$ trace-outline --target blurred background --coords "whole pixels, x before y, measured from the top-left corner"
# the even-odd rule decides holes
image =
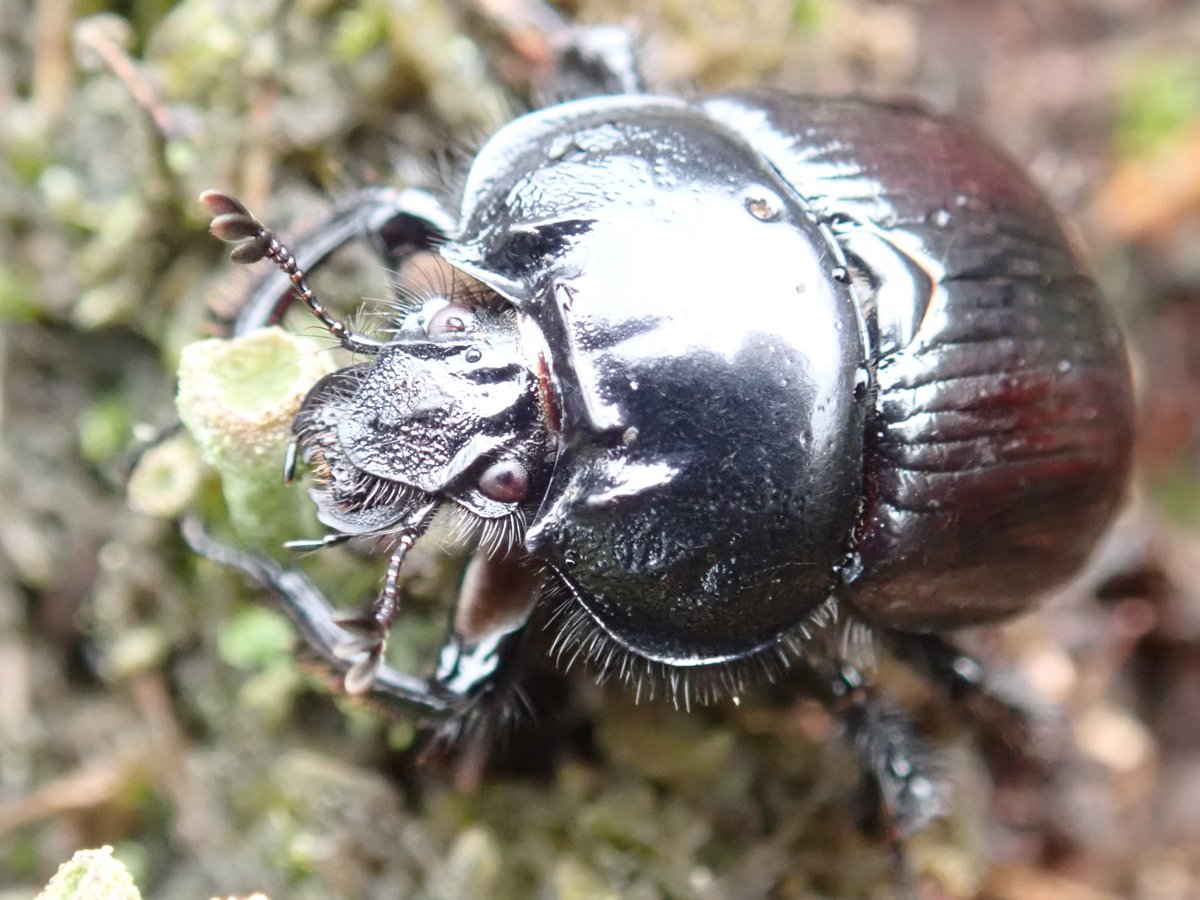
[[[275,228],[291,234],[359,184],[439,180],[522,104],[538,72],[521,16],[539,8],[512,0],[369,0],[365,2],[0,0],[0,891],[0,898],[31,897],[76,849],[111,845],[147,897],[194,898],[261,891],[280,897],[806,898],[896,896],[894,856],[857,827],[854,766],[821,709],[782,690],[686,715],[578,677],[548,691],[546,720],[493,753],[423,754],[411,724],[386,721],[330,695],[292,662],[289,631],[241,578],[192,557],[179,539],[175,516],[190,507],[225,532],[220,489],[184,435],[144,456],[127,491],[132,448],[173,419],[174,375],[183,346],[215,332],[245,280],[207,233],[196,195],[210,186],[234,191]],[[555,7],[570,21],[626,23],[639,37],[651,86],[685,94],[754,83],[811,93],[915,96],[977,124],[1022,163],[1077,229],[1105,292],[1130,330],[1142,400],[1138,481],[1127,513],[1087,574],[1033,616],[963,639],[997,670],[1017,674],[1060,719],[1041,736],[1053,765],[1036,776],[986,766],[969,730],[907,673],[885,662],[881,676],[936,738],[954,794],[952,813],[909,842],[915,890],[925,898],[1200,898],[1200,6],[1193,0],[755,0],[584,0]],[[407,618],[393,650],[414,667],[440,632],[457,559],[430,552],[411,561]],[[347,604],[369,595],[380,565],[342,554],[309,565]],[[363,295],[385,291],[383,275],[368,271]],[[283,521],[284,536],[305,536],[307,525]]]

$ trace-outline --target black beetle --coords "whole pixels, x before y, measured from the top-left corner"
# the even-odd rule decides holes
[[[937,794],[906,728],[820,632],[873,629],[901,656],[960,691],[984,691],[978,667],[936,633],[1014,615],[1077,569],[1114,513],[1126,483],[1132,440],[1131,380],[1121,334],[1045,201],[1015,166],[964,126],[911,107],[747,91],[691,101],[607,89],[637,84],[622,55],[579,54],[598,92],[531,113],[502,128],[475,157],[457,198],[446,205],[423,191],[366,190],[333,214],[294,257],[238,201],[219,193],[204,195],[216,235],[238,243],[235,260],[273,259],[296,289],[269,278],[245,306],[240,330],[277,320],[296,293],[361,362],[325,378],[312,389],[295,420],[289,479],[299,453],[315,472],[314,496],[330,535],[304,549],[371,535],[393,548],[383,589],[368,616],[343,621],[303,575],[190,534],[198,548],[273,587],[312,648],[348,687],[424,717],[457,722],[497,707],[513,679],[524,627],[551,604],[559,648],[637,683],[663,681],[680,702],[741,693],[750,674],[790,667],[844,720],[881,800],[901,831],[918,826],[938,810]],[[383,663],[382,645],[396,615],[402,558],[443,506],[463,511],[483,528],[434,677],[422,681]],[[303,270],[358,237],[370,239],[390,265],[429,252],[452,269],[445,294],[424,297],[380,339],[349,331],[309,291]]]

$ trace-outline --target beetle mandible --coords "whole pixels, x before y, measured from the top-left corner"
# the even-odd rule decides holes
[[[277,320],[296,295],[360,361],[315,385],[295,419],[288,478],[301,457],[315,473],[314,498],[330,534],[303,549],[370,535],[392,548],[384,586],[366,616],[341,620],[305,576],[191,533],[194,545],[271,586],[312,649],[348,688],[427,719],[459,722],[497,707],[518,673],[523,631],[552,602],[558,646],[636,682],[664,680],[682,702],[742,692],[753,671],[788,667],[843,720],[885,807],[903,832],[935,815],[940,801],[911,736],[848,660],[815,648],[806,638],[832,621],[869,626],[896,653],[958,690],[985,691],[978,666],[939,636],[953,627],[1011,617],[1078,568],[1119,505],[1129,469],[1133,414],[1128,364],[1120,332],[1045,200],[1013,163],[963,125],[913,107],[745,90],[689,101],[643,93],[629,56],[609,32],[584,31],[569,55],[590,91],[507,124],[479,150],[455,199],[416,189],[364,191],[340,207],[295,256],[234,198],[211,191],[202,198],[238,262],[272,259],[290,280],[267,279],[245,306],[239,331]],[[404,556],[446,506],[468,513],[482,530],[434,676],[424,680],[395,671],[383,661],[384,640],[398,612],[398,580]],[[308,287],[304,271],[355,238],[369,239],[390,265],[429,251],[457,273],[447,294],[427,297],[381,338],[353,332],[331,315]]]

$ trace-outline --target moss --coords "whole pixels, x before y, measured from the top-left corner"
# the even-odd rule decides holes
[[[177,405],[181,419],[195,439],[203,458],[220,473],[223,492],[233,525],[242,539],[257,547],[277,548],[305,526],[315,531],[311,504],[300,490],[289,491],[283,483],[281,468],[290,439],[292,420],[309,388],[322,376],[334,370],[333,359],[312,342],[279,329],[263,329],[233,340],[210,339],[185,347],[180,363]]]
[[[113,856],[112,848],[106,846],[96,850],[83,850],[76,853],[69,862],[63,864],[57,873],[39,896],[37,900],[140,900],[141,896],[125,866]]]
[[[1118,148],[1127,156],[1145,156],[1151,154],[1185,132],[1200,125],[1200,60],[1194,54],[1186,56],[1165,55],[1139,59],[1129,65],[1120,89],[1119,115],[1116,130]]]

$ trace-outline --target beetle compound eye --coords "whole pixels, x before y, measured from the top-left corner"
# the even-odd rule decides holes
[[[425,327],[426,332],[429,337],[435,339],[454,336],[465,333],[473,327],[475,314],[473,309],[464,305],[451,303],[440,309],[430,317]]]
[[[517,503],[524,499],[528,491],[529,483],[528,473],[524,465],[514,460],[503,460],[491,464],[480,476],[478,487],[481,493],[493,501],[504,503]]]

